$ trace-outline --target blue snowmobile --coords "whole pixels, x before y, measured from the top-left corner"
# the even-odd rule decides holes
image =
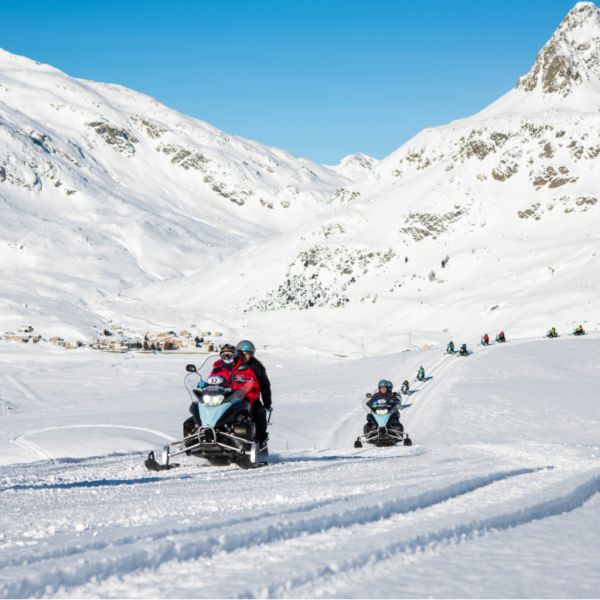
[[[144,466],[153,471],[169,469],[180,465],[176,463],[170,463],[171,458],[182,454],[207,459],[212,466],[223,466],[235,463],[242,469],[254,468],[265,463],[268,456],[268,449],[266,444],[260,448],[256,440],[256,432],[252,417],[250,403],[244,398],[252,388],[252,382],[248,383],[233,391],[231,385],[222,377],[210,376],[214,362],[219,356],[211,356],[202,366],[199,372],[194,365],[187,365],[186,370],[185,384],[192,401],[189,412],[193,415],[183,423],[184,437],[164,446],[161,465],[155,459],[154,452],[150,452]]]
[[[367,421],[363,429],[363,435],[358,437],[354,444],[354,448],[363,448],[362,441],[380,447],[392,446],[400,442],[405,446],[411,446],[412,442],[400,421],[401,399],[397,394],[392,392],[392,383],[383,379],[379,384],[379,392],[374,394],[366,393],[366,398],[363,402],[363,406],[367,412]],[[386,391],[381,392],[382,388]]]

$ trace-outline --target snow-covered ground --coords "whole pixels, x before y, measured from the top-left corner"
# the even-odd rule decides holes
[[[474,346],[468,359],[445,355],[442,347],[357,360],[306,353],[261,353],[275,390],[270,466],[252,471],[213,467],[185,457],[180,468],[158,474],[144,469],[145,453],[178,433],[190,402],[182,383],[186,356],[136,355],[114,356],[0,344],[0,461],[0,596],[121,597],[597,597],[600,589],[600,518],[600,413],[598,406],[600,336],[594,333],[583,338],[521,339],[490,347]],[[414,386],[402,418],[415,444],[411,447],[354,449],[352,443],[365,421],[360,399],[381,378],[412,380],[422,364],[429,380]]]

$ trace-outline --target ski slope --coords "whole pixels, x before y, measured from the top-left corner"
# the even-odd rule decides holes
[[[598,537],[600,530],[600,412],[597,407],[599,337],[512,340],[509,331],[507,344],[472,348],[468,359],[446,355],[442,348],[353,360],[306,353],[261,353],[272,380],[275,395],[270,466],[252,471],[214,467],[184,457],[181,468],[155,474],[142,467],[146,451],[159,448],[164,437],[178,436],[189,402],[182,384],[186,356],[135,355],[113,356],[82,352],[68,353],[0,345],[0,376],[5,384],[0,392],[0,498],[0,597],[597,597],[600,584]],[[429,380],[413,384],[402,419],[415,444],[411,447],[354,449],[352,444],[365,419],[360,399],[383,376],[399,385],[404,378],[412,379],[422,364]]]

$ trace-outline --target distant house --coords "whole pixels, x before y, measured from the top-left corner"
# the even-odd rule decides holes
[[[180,332],[179,336],[182,337],[187,337],[191,335],[189,331],[184,330]]]
[[[49,340],[52,344],[57,345],[61,342],[65,343],[64,342],[61,337],[53,337]]]
[[[215,332],[214,335],[216,337],[221,337],[222,335],[222,333],[220,332]]]
[[[181,347],[185,349],[196,348],[196,342],[194,338],[190,336],[186,336],[188,337],[183,338],[180,340],[181,344]]]
[[[212,335],[210,331],[204,331],[206,332],[202,332],[202,336],[205,337]]]
[[[72,341],[65,343],[65,348],[74,349],[78,348],[81,345],[79,341],[73,340]]]
[[[19,332],[22,333],[29,333],[33,331],[33,327],[28,325],[27,326],[23,326],[19,328]]]
[[[115,331],[119,328],[115,325],[112,325],[111,328],[112,331]]]
[[[214,350],[214,345],[210,342],[204,342],[201,347],[205,352],[213,352]]]

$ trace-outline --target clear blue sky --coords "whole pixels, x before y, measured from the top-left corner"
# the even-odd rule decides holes
[[[75,77],[120,84],[150,95],[169,106],[231,133],[272,145],[325,164],[335,164],[345,155],[361,151],[381,160],[422,129],[474,114],[511,89],[519,76],[529,71],[537,54],[575,2],[571,0],[438,1],[418,2],[363,0],[248,1],[232,0],[109,1],[5,0],[0,4],[0,48],[55,66]]]

